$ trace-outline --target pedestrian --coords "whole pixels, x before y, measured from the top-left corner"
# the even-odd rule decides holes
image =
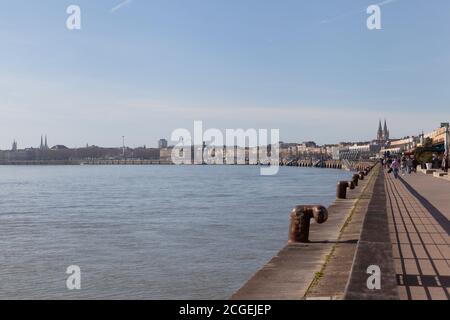
[[[408,157],[406,161],[407,173],[410,174],[411,174],[411,172],[413,169],[413,159],[412,161],[411,157]]]
[[[403,155],[402,155],[400,163],[401,168],[401,172],[403,176],[406,174],[407,166],[406,161],[406,157]]]
[[[415,173],[417,173],[417,167],[419,164],[416,158],[415,159],[414,155],[412,160],[413,166],[412,171]]]
[[[442,169],[444,172],[448,172],[449,162],[448,155],[446,152],[443,157],[442,164]]]
[[[436,169],[439,168],[439,160],[436,154],[433,154],[432,159],[432,169]]]
[[[391,164],[392,166],[392,160],[393,162],[392,158],[388,158],[386,162],[387,169],[391,171],[392,171]]]
[[[393,172],[395,179],[398,179],[398,174],[400,166],[400,165],[397,159],[394,159],[394,160],[391,165],[391,168]]]

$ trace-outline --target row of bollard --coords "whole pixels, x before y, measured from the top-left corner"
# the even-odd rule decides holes
[[[310,220],[313,219],[319,224],[326,222],[328,218],[328,211],[324,206],[318,205],[304,205],[306,206],[299,205],[294,208],[291,213],[291,217],[288,242],[289,244],[298,243],[309,243],[309,238]],[[358,186],[359,180],[363,180],[370,172],[374,166],[370,166],[356,174],[354,174],[351,181],[340,181],[337,185],[336,195],[338,199],[346,199],[347,192],[347,188],[354,189]]]
[[[369,166],[371,167],[366,167],[364,170],[359,172],[358,174],[354,174],[352,178],[352,181],[342,181],[337,184],[336,195],[337,199],[346,199],[347,192],[347,188],[349,188],[353,190],[357,185],[358,187],[358,181],[360,180],[364,180],[365,176],[367,176],[370,172],[372,170],[373,166]]]

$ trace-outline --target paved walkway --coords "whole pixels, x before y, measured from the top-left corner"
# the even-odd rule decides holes
[[[387,175],[385,180],[387,197],[387,207],[389,219],[389,226],[397,276],[398,287],[401,299],[418,300],[450,300],[450,181],[436,178],[419,173],[400,177],[397,181],[392,175]]]
[[[367,183],[364,188],[355,205],[354,209],[343,226],[339,238],[331,252],[326,263],[323,268],[321,273],[321,277],[316,280],[310,287],[306,294],[306,298],[310,300],[319,299],[323,299],[329,297],[334,300],[343,299],[348,279],[351,273],[355,253],[357,249],[358,242],[361,232],[362,225],[371,200],[375,191],[375,182],[377,179],[380,168],[374,168],[374,176],[370,179],[364,179]],[[380,187],[384,188],[383,183]]]

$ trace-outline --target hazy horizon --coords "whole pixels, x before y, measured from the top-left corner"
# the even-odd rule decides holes
[[[309,1],[287,0],[208,1],[202,0],[144,1],[140,0],[70,1],[53,0],[34,2],[19,0],[13,2],[0,0],[6,9],[0,12],[0,39],[4,49],[0,51],[0,149],[10,149],[14,138],[20,148],[39,146],[41,134],[47,134],[50,146],[61,144],[71,147],[90,145],[117,147],[122,146],[122,136],[126,136],[126,145],[155,147],[160,137],[169,140],[171,132],[179,127],[192,130],[194,120],[202,120],[206,128],[280,129],[281,140],[287,142],[315,141],[319,144],[371,140],[375,138],[379,120],[387,119],[391,136],[398,138],[431,131],[449,119],[450,83],[450,3],[446,1],[401,0],[387,1],[375,0]],[[368,31],[366,7],[377,2],[382,7],[382,30]],[[66,8],[72,4],[81,6],[82,30],[69,31],[66,27]]]

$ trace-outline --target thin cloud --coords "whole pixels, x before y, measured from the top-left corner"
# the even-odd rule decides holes
[[[391,3],[398,1],[399,0],[387,0],[383,1],[375,5],[381,6]]]
[[[112,13],[116,12],[117,11],[125,6],[130,4],[133,0],[125,0],[123,1],[117,5],[113,7],[110,11]]]

